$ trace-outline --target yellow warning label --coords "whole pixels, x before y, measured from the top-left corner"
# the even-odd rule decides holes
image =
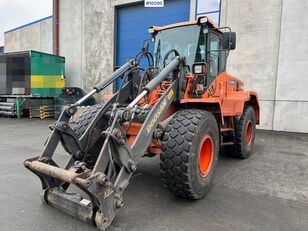
[[[172,97],[174,93],[173,89],[171,89],[167,96],[167,97],[169,101]]]

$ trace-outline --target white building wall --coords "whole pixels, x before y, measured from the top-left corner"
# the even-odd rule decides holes
[[[274,117],[273,130],[286,131],[308,132],[308,78],[307,74],[308,60],[307,56],[308,52],[308,30],[307,32],[308,24],[308,1],[301,1],[283,0],[282,5],[282,10],[280,44],[278,62],[277,85],[275,94]]]
[[[246,89],[253,90],[259,94],[261,107],[261,124],[258,128],[281,131],[304,132],[308,133],[308,90],[308,79],[305,74],[305,68],[308,64],[308,60],[306,56],[308,49],[307,43],[308,31],[304,29],[308,27],[308,1],[276,0],[260,0],[256,1],[244,0],[222,0],[221,11],[221,25],[230,26],[233,31],[237,32],[237,49],[230,53],[227,69],[230,73],[235,75],[242,79],[245,83]]]
[[[78,87],[84,88],[87,91],[93,88],[93,86],[113,71],[114,33],[114,7],[111,0],[102,1],[92,0],[67,0],[63,1],[60,1],[59,36],[60,41],[59,54],[66,57],[66,72],[67,86]],[[109,94],[112,89],[109,89]]]
[[[261,124],[258,128],[269,129],[273,129],[273,110],[275,97],[277,70],[277,62],[279,47],[280,19],[281,9],[280,0],[261,0],[257,1],[243,0],[223,0],[221,10],[221,26],[228,26],[237,33],[237,45],[236,50],[230,52],[228,59],[227,71],[243,80],[245,84],[244,86],[246,90],[252,90],[257,92],[259,96],[261,108]]]
[[[51,17],[43,20],[36,23],[27,25],[15,30],[13,30],[4,34],[4,52],[14,52],[30,50],[35,50],[47,53],[53,53],[53,37],[52,35],[53,21]]]
[[[9,52],[20,51],[22,50],[21,45],[21,31],[19,30],[17,30],[12,32],[6,33],[5,32],[4,39],[4,47],[5,45],[4,51],[5,53]]]
[[[82,75],[82,61],[83,57],[82,52],[82,43],[83,39],[82,24],[83,15],[82,11],[83,7],[83,0],[67,0],[63,1],[59,1],[60,5],[59,18],[59,55],[66,57],[65,69],[66,67],[66,87],[82,87],[83,80]]]

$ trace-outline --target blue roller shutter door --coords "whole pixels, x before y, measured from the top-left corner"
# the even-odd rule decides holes
[[[143,4],[133,5],[121,7],[117,8],[117,12],[116,51],[116,65],[119,66],[123,65],[128,59],[134,58],[141,49],[143,45],[143,41],[149,38],[148,28],[153,25],[158,26],[162,26],[174,23],[176,23],[190,20],[189,19],[190,5],[190,0],[165,0],[165,6],[160,8],[145,8]],[[153,47],[152,45],[149,50],[152,51]],[[119,83],[117,83],[117,88],[119,87]]]

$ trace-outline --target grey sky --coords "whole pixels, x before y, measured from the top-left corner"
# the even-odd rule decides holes
[[[48,16],[52,15],[52,0],[0,0],[0,46],[4,46],[4,32],[34,21]]]

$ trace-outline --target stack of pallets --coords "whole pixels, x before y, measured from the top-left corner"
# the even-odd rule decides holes
[[[54,107],[53,105],[44,105],[46,106],[32,107],[30,109],[30,118],[41,118],[39,119],[53,118],[55,116],[55,112]]]

